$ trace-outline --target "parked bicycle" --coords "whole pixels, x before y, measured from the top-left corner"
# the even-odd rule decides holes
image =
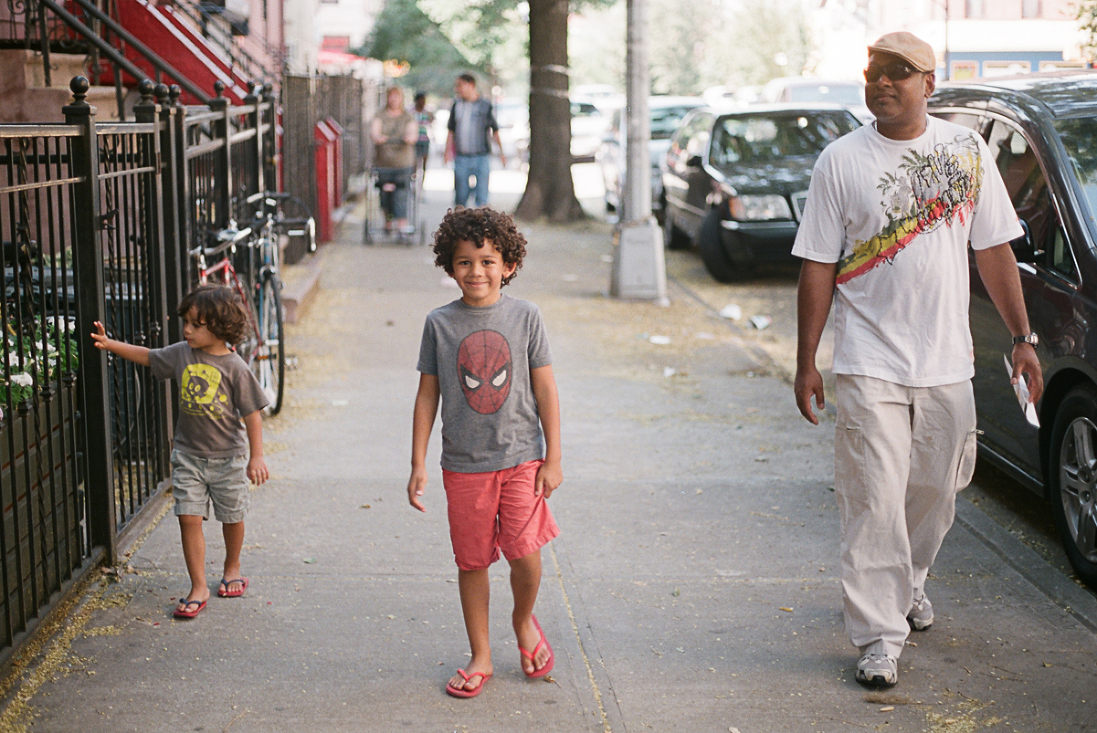
[[[247,338],[237,346],[237,351],[254,373],[268,398],[267,414],[276,415],[283,405],[285,364],[284,341],[284,315],[281,297],[282,283],[278,272],[279,248],[274,232],[273,215],[269,213],[259,223],[258,234],[251,226],[240,230],[232,220],[226,229],[209,233],[209,246],[196,248],[189,253],[197,259],[199,283],[216,282],[233,288],[241,295],[251,326]],[[243,245],[242,257],[237,257],[237,245]],[[238,264],[244,277],[237,269]]]

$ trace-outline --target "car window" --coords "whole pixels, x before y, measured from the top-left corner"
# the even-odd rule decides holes
[[[687,158],[704,154],[709,142],[711,126],[711,118],[707,115],[697,115],[690,122],[685,132],[684,149]]]
[[[693,107],[689,106],[678,106],[674,107],[650,108],[651,131],[650,135],[651,139],[669,139],[678,127],[685,116]]]
[[[1017,214],[1027,228],[1035,249],[1044,251],[1043,264],[1067,277],[1073,277],[1076,273],[1073,259],[1054,210],[1044,175],[1034,150],[1019,129],[1001,120],[994,120],[987,142]]]
[[[1053,229],[1048,250],[1046,254],[1047,266],[1070,280],[1077,280],[1077,269],[1075,261],[1061,227],[1056,224]]]
[[[987,142],[993,157],[1015,207],[1020,215],[1021,210],[1031,208],[1040,197],[1046,187],[1046,183],[1034,152],[1022,133],[1011,125],[1000,120],[996,120],[991,129]]]
[[[977,132],[981,132],[983,117],[977,114],[962,112],[945,112],[943,113],[933,113],[940,118],[964,126]]]
[[[573,118],[580,117],[589,117],[600,116],[600,112],[596,106],[592,104],[583,102],[571,102],[571,115]]]
[[[788,157],[818,155],[829,143],[859,126],[850,115],[844,113],[824,114],[753,115],[724,118],[717,123],[710,155],[710,162],[717,167],[726,167],[739,162],[756,163]]]
[[[1071,163],[1071,167],[1085,198],[1083,205],[1089,211],[1083,213],[1082,219],[1086,221],[1091,230],[1091,234],[1097,235],[1097,227],[1092,214],[1097,211],[1097,120],[1091,117],[1057,120],[1055,125],[1064,148]]]

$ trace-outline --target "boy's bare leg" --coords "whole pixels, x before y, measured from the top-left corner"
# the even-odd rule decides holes
[[[205,566],[205,554],[206,549],[203,531],[203,517],[195,515],[179,515],[179,520],[184,557],[189,576],[192,584],[190,591],[185,598],[179,601],[180,609],[186,601],[207,601],[210,595],[206,581]]]
[[[472,655],[471,659],[465,670],[471,679],[467,681],[459,675],[453,675],[448,684],[457,689],[474,689],[481,684],[482,680],[477,674],[487,675],[493,673],[489,635],[489,615],[490,579],[487,569],[470,571],[460,570],[458,579],[462,609]]]
[[[540,586],[542,569],[540,548],[526,556],[510,562],[511,570],[510,580],[514,599],[512,622],[520,647],[531,653],[540,641],[540,635],[532,620],[532,616]],[[525,655],[521,655],[521,663],[524,671],[528,674],[544,667],[549,657],[548,647],[542,647],[532,661]]]
[[[240,561],[244,535],[244,521],[233,523],[224,523],[222,527],[226,550],[223,574],[224,580],[235,580],[241,577]]]

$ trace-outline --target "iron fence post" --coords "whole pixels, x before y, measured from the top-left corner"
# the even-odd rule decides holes
[[[217,96],[209,104],[210,109],[222,114],[212,123],[212,138],[221,140],[222,146],[219,151],[215,172],[216,180],[216,212],[213,220],[216,228],[225,228],[233,217],[232,206],[233,193],[232,182],[231,126],[229,122],[229,101],[222,96],[225,86],[223,82],[218,81],[213,85]]]
[[[182,91],[178,85],[173,84],[169,88],[169,99],[174,112],[173,144],[175,149],[170,159],[174,167],[177,200],[179,204],[178,213],[179,238],[178,242],[177,261],[179,268],[178,299],[171,306],[173,313],[191,281],[189,250],[197,245],[194,229],[194,205],[192,200],[191,183],[188,174],[186,128],[187,107],[180,102]],[[169,330],[172,343],[182,339],[181,326],[178,320],[172,320],[177,332]]]
[[[173,172],[164,168],[164,161],[171,159],[170,120],[161,122],[161,108],[154,99],[154,93],[162,91],[161,98],[167,100],[168,86],[145,79],[139,83],[138,88],[142,96],[134,110],[136,122],[152,124],[153,130],[149,135],[141,137],[145,148],[143,157],[152,162],[153,174],[146,178],[144,197],[146,204],[143,228],[147,228],[145,249],[148,260],[149,304],[149,348],[165,347],[168,333],[178,320],[174,316],[174,310],[168,310],[172,278],[176,276],[178,259],[173,256],[174,244],[169,244],[169,236],[174,240],[177,205],[173,197]],[[170,454],[171,444],[167,426],[172,420],[172,396],[170,390],[162,390],[159,411],[167,418],[163,423],[148,427],[156,436],[161,448],[153,454],[161,461],[156,467],[159,475],[170,470],[166,457]],[[165,146],[169,152],[164,154]]]
[[[253,145],[255,163],[253,170],[249,171],[253,192],[261,194],[266,191],[264,177],[264,150],[261,107],[262,99],[261,94],[262,86],[254,81],[250,86],[250,92],[245,98],[245,104],[252,106],[252,110],[248,115],[248,125],[256,130]]]
[[[281,190],[279,185],[278,168],[279,163],[278,154],[278,128],[277,103],[274,93],[274,87],[272,83],[268,82],[263,86],[264,108],[266,115],[268,129],[267,134],[264,138],[264,144],[262,162],[264,169],[264,183],[272,190],[277,191]]]
[[[95,120],[96,109],[86,103],[86,95],[91,85],[84,76],[76,76],[70,83],[74,103],[63,107],[66,123],[80,126],[83,134],[72,139],[70,151],[71,175],[78,180],[73,186],[72,214],[75,252],[74,256],[77,284],[77,333],[83,334],[79,384],[83,398],[85,482],[91,544],[104,547],[106,563],[113,564],[117,561],[115,493],[109,396],[107,353],[97,348],[87,335],[95,329],[94,323],[105,319],[103,259],[100,250],[99,232],[102,228],[98,155],[99,151]]]
[[[159,147],[164,228],[163,267],[165,298],[165,317],[167,321],[167,343],[175,343],[181,340],[181,328],[179,320],[173,316],[183,295],[181,271],[188,248],[183,230],[183,219],[186,215],[185,200],[180,185],[184,177],[180,175],[179,168],[182,162],[179,157],[181,148],[178,144],[179,128],[175,122],[183,110],[175,107],[170,98],[170,88],[164,84],[158,84],[155,89],[159,110],[158,118],[160,122]]]

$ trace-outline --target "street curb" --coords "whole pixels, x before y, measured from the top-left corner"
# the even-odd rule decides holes
[[[956,500],[956,521],[1042,593],[1092,631],[1097,632],[1097,598],[1080,586],[1069,577],[1051,566],[1031,548],[1019,540],[961,495]]]

